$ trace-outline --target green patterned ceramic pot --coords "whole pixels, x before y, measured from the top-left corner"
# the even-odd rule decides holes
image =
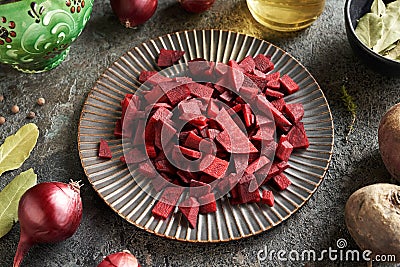
[[[35,1],[25,0],[0,0],[0,62],[8,64],[17,69],[24,72],[34,73],[46,71],[52,69],[60,64],[64,59],[69,51],[70,45],[81,33],[90,17],[92,9],[93,0],[39,0]]]

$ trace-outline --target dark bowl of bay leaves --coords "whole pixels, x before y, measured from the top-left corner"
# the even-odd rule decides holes
[[[400,0],[393,1],[375,0],[347,0],[345,6],[345,23],[347,36],[350,44],[354,52],[367,66],[376,71],[386,75],[400,77]]]

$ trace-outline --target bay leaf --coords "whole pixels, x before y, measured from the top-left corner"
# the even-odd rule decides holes
[[[18,221],[18,207],[20,199],[26,191],[37,183],[37,177],[32,168],[21,173],[12,180],[0,193],[0,238],[9,232],[14,224],[14,223]]]
[[[373,13],[368,13],[362,17],[359,21],[355,30],[355,32],[357,36],[367,47],[371,48],[381,39],[383,32],[383,23],[382,18],[377,15]]]
[[[389,58],[390,59],[395,60],[399,58],[400,56],[400,45],[398,42],[393,48],[386,52],[385,57]]]
[[[382,16],[386,11],[386,7],[385,3],[381,0],[374,0],[371,7],[371,12],[379,16]]]
[[[38,127],[33,123],[29,123],[21,127],[15,134],[10,136],[6,138],[4,142],[0,147],[0,175],[6,171],[13,170],[19,168],[28,157],[35,146],[39,135]]]
[[[388,47],[395,42],[400,39],[400,1],[394,1],[387,5],[385,14],[382,16],[383,26],[383,32],[382,36],[373,47],[373,51],[379,53],[383,51]]]

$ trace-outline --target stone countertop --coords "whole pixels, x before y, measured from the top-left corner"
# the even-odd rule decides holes
[[[82,180],[85,185],[82,189],[84,212],[82,222],[75,235],[62,243],[38,245],[32,248],[23,262],[23,266],[42,267],[65,266],[96,266],[105,255],[128,248],[139,260],[143,266],[302,266],[366,266],[366,263],[331,261],[312,263],[273,260],[258,262],[257,253],[265,248],[269,250],[314,250],[319,252],[330,247],[336,248],[337,239],[347,239],[347,249],[357,249],[346,228],[344,220],[344,208],[347,198],[360,187],[377,182],[394,182],[385,169],[378,150],[377,129],[381,117],[388,108],[400,100],[400,80],[386,77],[371,71],[353,55],[346,37],[343,16],[344,0],[328,0],[323,14],[312,26],[303,31],[292,33],[279,33],[267,30],[255,22],[248,10],[244,0],[217,0],[210,11],[197,15],[186,14],[175,0],[161,0],[154,16],[146,24],[135,29],[124,29],[113,14],[108,1],[99,0],[95,2],[92,16],[81,36],[72,45],[69,56],[58,68],[45,73],[32,75],[18,72],[6,66],[0,66],[0,91],[6,98],[0,105],[0,114],[8,120],[0,128],[0,142],[27,122],[26,113],[32,110],[38,114],[32,121],[41,129],[38,144],[29,158],[19,170],[6,173],[0,179],[1,189],[21,171],[33,167],[40,181],[57,181]],[[300,61],[318,81],[329,103],[334,120],[335,140],[333,157],[325,179],[314,195],[301,209],[280,225],[259,235],[233,242],[217,244],[188,244],[157,237],[135,227],[113,212],[95,192],[86,178],[80,163],[77,146],[77,128],[81,109],[87,95],[100,74],[125,52],[144,41],[175,31],[210,28],[236,31],[267,40],[287,51]],[[0,266],[11,266],[19,236],[19,226],[17,223],[8,234],[0,239]],[[351,116],[341,99],[341,85],[347,79],[347,89],[358,107],[354,131],[346,141],[347,128],[351,121]],[[21,110],[17,115],[11,114],[10,107],[15,104],[19,105]],[[37,97],[45,97],[47,104],[41,107],[36,105]]]

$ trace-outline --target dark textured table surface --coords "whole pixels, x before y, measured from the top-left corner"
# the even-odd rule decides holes
[[[337,239],[346,239],[348,249],[357,249],[344,224],[344,206],[349,195],[362,186],[378,182],[393,182],[384,167],[378,150],[377,129],[381,117],[388,108],[400,100],[400,79],[389,78],[368,70],[353,54],[346,38],[343,15],[344,0],[328,0],[323,14],[311,27],[297,33],[278,33],[267,30],[255,22],[248,10],[244,0],[218,0],[210,11],[197,15],[191,15],[184,12],[175,0],[161,0],[155,15],[144,25],[135,29],[126,29],[120,25],[112,12],[108,1],[99,0],[95,2],[92,16],[81,36],[73,44],[69,55],[60,66],[49,72],[33,75],[20,73],[6,66],[0,66],[0,91],[6,98],[0,105],[0,114],[8,120],[0,128],[0,141],[3,142],[5,138],[27,122],[26,113],[32,110],[38,114],[32,121],[41,129],[38,144],[21,169],[3,174],[0,180],[1,189],[21,171],[33,167],[40,181],[57,181],[82,180],[85,185],[82,189],[84,211],[82,223],[74,236],[61,243],[38,245],[32,248],[24,261],[23,266],[43,267],[58,266],[96,266],[104,255],[127,248],[137,256],[143,266],[305,266],[366,266],[366,263],[331,261],[308,263],[304,262],[280,261],[276,258],[271,261],[257,261],[257,253],[266,247],[270,250],[310,250],[321,251],[330,247],[336,248]],[[333,157],[325,179],[314,195],[300,210],[279,226],[256,236],[228,243],[204,245],[181,243],[154,236],[130,224],[111,210],[95,192],[85,176],[79,158],[77,146],[77,129],[80,112],[85,99],[99,75],[126,51],[144,41],[172,32],[190,29],[206,29],[211,28],[233,30],[267,40],[287,51],[300,61],[316,78],[327,98],[332,112],[335,128],[335,141]],[[8,234],[0,239],[0,266],[11,266],[18,241],[20,225],[16,224]],[[358,107],[354,131],[346,141],[347,128],[351,121],[351,115],[341,99],[341,86],[346,79],[348,89]],[[38,97],[46,97],[47,104],[40,108],[35,104]],[[21,112],[13,116],[9,108],[15,104],[20,106]]]

